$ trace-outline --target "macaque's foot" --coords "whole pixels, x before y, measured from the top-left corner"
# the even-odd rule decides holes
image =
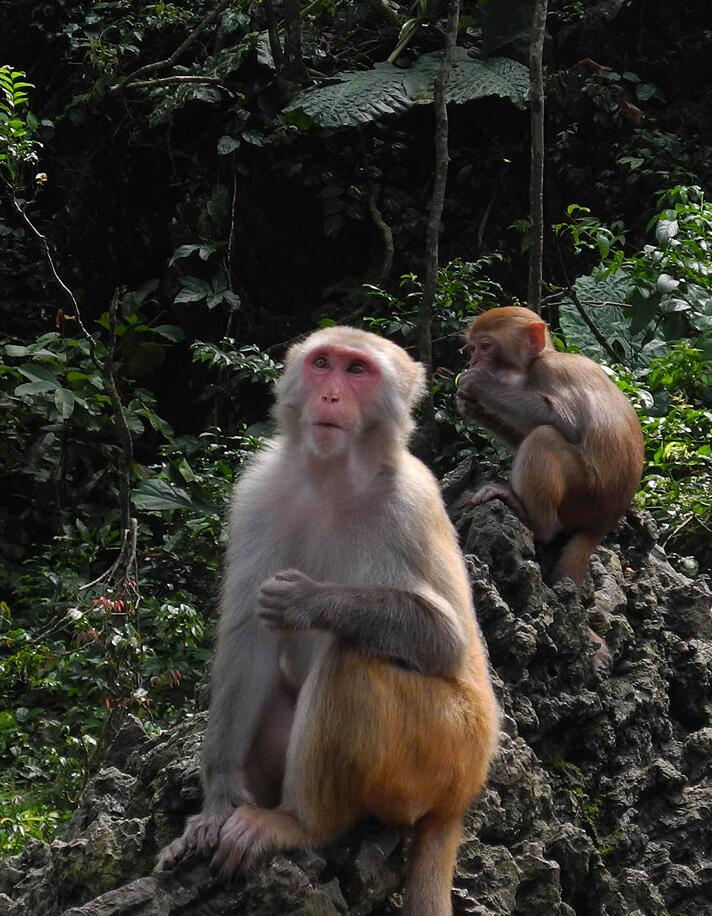
[[[159,854],[155,871],[162,871],[171,870],[190,853],[195,852],[201,856],[206,857],[217,847],[221,829],[228,815],[213,815],[201,813],[190,817],[187,822],[186,827],[182,835],[163,848]]]
[[[475,506],[482,505],[495,499],[499,499],[507,505],[523,521],[527,524],[527,514],[522,503],[510,487],[502,484],[489,484],[482,487],[471,499],[471,504]]]
[[[260,808],[252,805],[240,805],[226,821],[221,831],[219,845],[211,862],[211,867],[218,870],[226,877],[236,872],[249,870],[259,858],[272,851],[306,845],[306,834],[297,820],[280,810]]]
[[[264,815],[269,814],[266,810],[250,805],[242,805],[228,818],[221,833],[219,845],[211,861],[211,867],[218,870],[226,877],[240,870],[248,870],[269,846]]]

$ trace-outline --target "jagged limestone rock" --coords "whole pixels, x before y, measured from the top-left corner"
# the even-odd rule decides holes
[[[453,896],[455,913],[475,916],[709,916],[712,885],[712,598],[704,580],[690,580],[670,567],[649,522],[633,513],[593,556],[591,582],[579,596],[569,583],[545,584],[553,553],[535,546],[530,533],[500,501],[473,508],[468,498],[479,483],[477,466],[466,462],[442,483],[468,562],[479,619],[489,648],[497,691],[505,711],[500,751],[485,792],[469,813]],[[246,879],[223,885],[197,860],[170,874],[151,874],[156,850],[182,828],[183,818],[200,807],[198,756],[206,715],[202,712],[157,738],[148,738],[137,720],[129,718],[107,753],[103,767],[89,783],[64,834],[50,845],[32,841],[22,853],[0,863],[0,916],[222,916],[282,916],[287,913],[308,916],[394,916],[398,911],[404,864],[404,843],[398,831],[367,823],[330,849],[275,856]],[[594,664],[589,627],[606,640],[611,657],[607,664]]]

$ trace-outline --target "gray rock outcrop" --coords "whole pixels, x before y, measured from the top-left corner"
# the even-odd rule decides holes
[[[531,535],[500,501],[476,508],[467,505],[477,469],[464,464],[443,485],[469,563],[476,605],[505,714],[501,747],[488,787],[468,816],[453,896],[455,913],[476,916],[710,916],[712,906],[712,596],[704,580],[691,580],[671,568],[648,521],[631,514],[592,559],[592,582],[580,597],[568,581],[549,588],[542,573],[550,557],[537,555]],[[397,914],[404,858],[400,832],[368,823],[330,849],[274,857],[247,878],[228,885],[219,882],[203,862],[191,862],[174,873],[154,875],[151,871],[157,849],[181,829],[184,816],[200,807],[198,753],[206,714],[197,714],[159,737],[149,738],[135,718],[127,721],[86,790],[63,836],[50,844],[32,842],[22,853],[0,863],[0,916],[151,916],[244,914],[248,916]],[[590,628],[606,641],[610,657],[596,659]]]

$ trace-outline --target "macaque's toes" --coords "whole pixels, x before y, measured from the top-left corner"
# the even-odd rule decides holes
[[[595,650],[591,657],[591,663],[596,670],[611,670],[613,666],[613,659],[609,647],[604,639],[589,627],[588,634],[588,638],[591,645]]]
[[[503,498],[503,488],[495,485],[485,485],[471,498],[471,504],[475,506],[482,505],[497,498]]]
[[[211,862],[211,868],[219,870],[223,877],[227,877],[238,871],[245,871],[250,868],[258,856],[259,852],[256,842],[260,833],[259,824],[259,809],[249,805],[242,805],[231,815],[225,823],[220,834],[219,844]]]
[[[171,870],[190,853],[194,851],[199,855],[205,857],[211,854],[218,844],[221,828],[226,818],[219,815],[207,815],[200,814],[189,817],[186,826],[182,835],[169,844],[160,852],[156,866],[156,871]]]
[[[195,842],[196,850],[201,856],[206,857],[210,855],[218,845],[222,823],[222,819],[215,818],[211,818],[199,826],[196,831]]]

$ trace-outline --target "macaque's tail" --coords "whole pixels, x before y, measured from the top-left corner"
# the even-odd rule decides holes
[[[414,838],[410,853],[404,905],[402,912],[403,916],[452,916],[451,888],[457,853],[462,833],[462,824],[460,816],[444,820],[428,814],[416,824]]]
[[[584,532],[576,532],[566,543],[556,564],[554,575],[554,582],[566,577],[571,578],[576,585],[581,585],[588,571],[591,555],[602,539],[602,535],[598,533]]]

